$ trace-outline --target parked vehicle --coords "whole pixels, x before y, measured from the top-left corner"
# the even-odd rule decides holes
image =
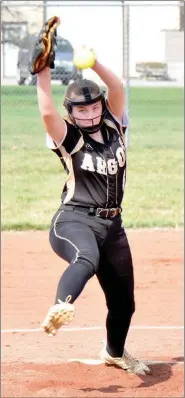
[[[68,85],[70,80],[76,80],[82,77],[82,71],[77,69],[73,63],[74,49],[69,41],[57,35],[57,41],[55,49],[55,69],[51,69],[51,80],[60,80],[62,84]],[[30,74],[29,69],[31,62],[31,49],[37,37],[33,36],[26,37],[20,45],[18,56],[17,65],[17,83],[20,85],[32,85],[36,84],[36,76]]]
[[[140,76],[140,78],[145,79],[155,78],[157,80],[170,80],[168,74],[168,70],[167,65],[166,63],[156,62],[144,62],[140,63],[137,63],[136,66],[136,72],[138,72]]]

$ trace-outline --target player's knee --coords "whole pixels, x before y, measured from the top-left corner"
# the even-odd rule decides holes
[[[114,299],[113,303],[111,299],[110,302],[107,302],[107,307],[109,311],[110,314],[114,314],[114,317],[120,318],[124,318],[126,316],[130,317],[134,314],[135,310],[135,304],[134,295],[133,297],[128,297],[123,299],[125,300],[116,301],[116,303]]]
[[[77,260],[80,264],[84,265],[89,271],[91,274],[91,276],[95,275],[95,274],[97,271],[99,260],[99,255],[97,255],[93,258],[91,258],[88,256],[84,255],[80,255]]]

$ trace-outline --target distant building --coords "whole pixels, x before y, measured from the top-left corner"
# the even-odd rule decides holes
[[[168,67],[168,71],[169,75],[172,79],[184,82],[184,32],[179,30],[168,30],[170,31],[165,31],[165,62],[167,63]]]
[[[28,1],[4,1],[1,6],[1,78],[11,77],[15,77],[17,73],[17,58],[19,47],[19,43],[22,38],[28,33],[32,33],[37,32],[40,30],[43,23],[43,1],[32,1],[30,6]]]

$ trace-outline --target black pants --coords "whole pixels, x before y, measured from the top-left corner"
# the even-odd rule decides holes
[[[67,261],[69,265],[61,277],[58,286],[55,303],[60,299],[64,302],[68,296],[72,296],[70,302],[74,302],[80,294],[88,280],[94,275],[96,275],[104,293],[108,310],[106,322],[107,334],[107,348],[110,355],[117,357],[122,356],[125,343],[132,316],[135,310],[134,295],[134,280],[132,259],[130,249],[125,231],[122,226],[121,217],[118,216],[113,219],[103,219],[99,217],[85,214],[75,211],[59,209],[52,221],[50,232],[50,243],[54,251],[63,259]]]

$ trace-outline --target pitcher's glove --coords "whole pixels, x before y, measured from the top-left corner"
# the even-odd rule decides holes
[[[55,65],[54,64],[55,54],[54,47],[56,43],[56,39],[57,33],[56,29],[60,23],[60,19],[56,16],[55,16],[46,21],[41,30],[38,36],[32,52],[30,72],[33,75],[38,73],[42,70],[47,66],[48,66],[53,69],[54,69]]]

